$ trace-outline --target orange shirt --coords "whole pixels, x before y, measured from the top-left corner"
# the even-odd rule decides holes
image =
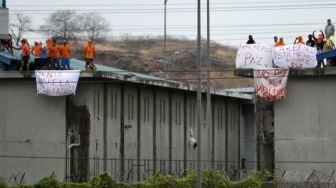
[[[31,50],[33,54],[36,58],[40,58],[42,53],[42,49],[41,45],[35,45],[31,48],[33,49]]]
[[[22,48],[21,55],[24,56],[29,56],[30,55],[30,51],[29,44],[28,43],[24,43],[22,46]]]
[[[68,45],[62,45],[61,47],[60,45],[60,49],[61,57],[64,58],[70,58],[70,46]]]
[[[85,58],[92,59],[93,59],[95,51],[95,49],[94,45],[87,44],[85,47]]]
[[[280,41],[276,43],[275,46],[285,46],[285,43]]]
[[[59,48],[57,44],[53,45],[49,48],[49,54],[51,58],[59,58],[60,56],[59,52]]]
[[[47,57],[51,57],[50,54],[50,49],[52,45],[52,40],[51,39],[47,39],[46,41],[47,51],[46,53]]]

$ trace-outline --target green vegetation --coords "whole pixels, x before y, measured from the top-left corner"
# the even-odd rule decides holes
[[[117,183],[108,173],[104,173],[98,176],[92,177],[88,182],[84,183],[69,183],[65,182],[63,183],[54,176],[45,177],[33,185],[20,185],[16,187],[8,187],[5,183],[0,181],[0,188],[191,188],[195,187],[196,179],[196,171],[194,170],[190,172],[184,177],[179,178],[169,175],[164,175],[158,172],[153,176],[141,182],[129,184],[123,182]],[[262,171],[256,172],[252,174],[246,178],[240,181],[231,181],[222,175],[219,171],[215,170],[203,170],[202,179],[202,188],[260,188],[264,182],[272,176],[270,172],[266,171]]]

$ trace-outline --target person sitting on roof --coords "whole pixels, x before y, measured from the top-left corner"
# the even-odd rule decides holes
[[[315,41],[313,39],[313,35],[311,34],[308,35],[308,40],[306,41],[306,45],[311,47],[315,47]]]
[[[54,69],[59,70],[60,68],[60,58],[59,47],[56,42],[56,40],[53,40],[52,43],[52,45],[49,50],[50,60],[49,69],[56,70]]]
[[[324,46],[325,40],[324,41],[324,37],[325,39],[324,34],[322,30],[320,30],[320,34],[319,34],[317,39],[315,36],[315,31],[313,31],[312,35],[315,42],[315,43],[317,50],[318,53],[322,51]]]
[[[280,37],[279,40],[275,45],[277,47],[281,46],[285,46],[284,40],[283,37]]]
[[[22,71],[26,66],[26,70],[29,71],[29,65],[30,53],[30,49],[29,44],[27,40],[28,39],[22,39],[21,42],[21,64],[20,71]]]
[[[93,61],[95,54],[95,46],[93,45],[91,40],[89,40],[85,47],[85,55],[86,67],[85,65],[86,70],[96,70],[96,68]]]
[[[256,42],[254,40],[252,35],[249,35],[248,40],[246,43],[247,44],[255,44]]]
[[[35,57],[34,64],[35,69],[38,70],[40,69],[41,61],[42,48],[40,44],[36,41],[35,40],[33,47],[31,48],[31,52],[34,56]]]
[[[301,44],[305,45],[305,44],[304,40],[302,36],[299,36],[295,39],[294,44]]]
[[[60,46],[61,57],[62,65],[62,69],[67,70],[65,69],[69,70],[70,68],[70,47],[67,41],[64,41],[62,46]]]

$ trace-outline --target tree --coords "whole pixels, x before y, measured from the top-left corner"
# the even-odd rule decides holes
[[[19,44],[22,38],[23,34],[27,31],[31,29],[31,17],[30,17],[19,12],[15,12],[10,20],[9,27],[10,25],[10,33],[16,45],[19,46]]]
[[[82,30],[86,33],[88,38],[94,42],[104,39],[106,35],[110,30],[109,25],[110,27],[110,25],[103,16],[97,13],[92,12],[90,13],[86,13],[81,15],[81,26]]]
[[[50,33],[53,37],[61,37],[67,40],[70,39],[75,39],[76,37],[76,33],[78,33],[80,29],[79,28],[79,17],[77,16],[75,11],[69,10],[59,10],[55,12],[50,14],[48,18],[46,18],[45,23],[46,21],[45,25],[40,26],[40,29]]]

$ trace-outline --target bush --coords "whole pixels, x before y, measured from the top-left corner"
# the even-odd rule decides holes
[[[116,183],[113,179],[112,176],[107,173],[103,173],[103,174],[94,177],[89,180],[89,188],[112,188],[116,187]]]
[[[54,176],[48,176],[50,177],[45,177],[43,178],[38,182],[34,185],[34,188],[62,188],[61,184],[58,179]]]
[[[263,170],[261,171],[257,171],[259,172],[254,173],[246,178],[240,181],[236,182],[233,183],[233,185],[243,188],[257,188],[261,187],[262,184],[271,177],[272,177],[272,175],[269,171]]]
[[[7,188],[7,184],[4,182],[0,180],[0,188]]]
[[[62,188],[89,188],[89,185],[86,183],[63,183],[62,186]]]

